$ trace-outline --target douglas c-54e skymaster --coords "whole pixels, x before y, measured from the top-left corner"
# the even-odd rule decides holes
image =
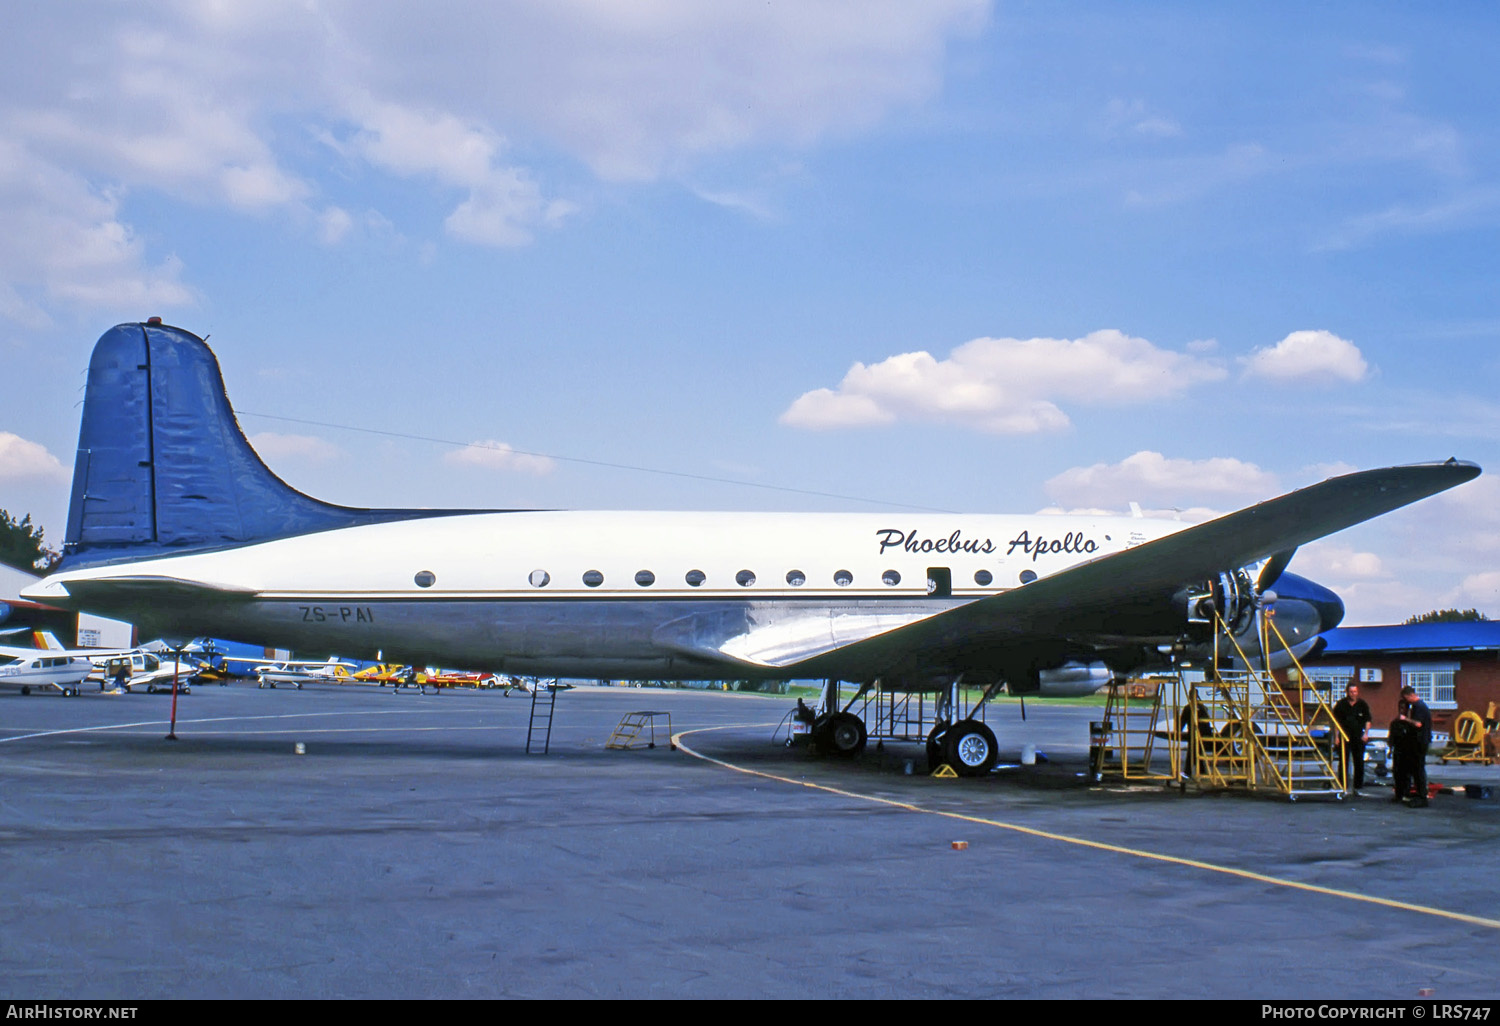
[[[1337,477],[1196,526],[1149,518],[1082,515],[832,514],[359,509],[330,505],[291,489],[265,466],[239,429],[214,355],[198,336],[154,321],[114,327],[97,342],[90,365],[61,568],[24,592],[28,599],[128,620],[168,636],[214,635],[267,645],[469,667],[525,676],[637,679],[832,679],[896,690],[1005,682],[1013,694],[1076,694],[1094,690],[1114,674],[1167,665],[1171,653],[1201,653],[1218,618],[1253,645],[1261,593],[1275,586],[1278,627],[1299,656],[1344,615],[1337,595],[1284,569],[1298,546],[1472,479],[1480,468],[1457,460],[1363,471]]]

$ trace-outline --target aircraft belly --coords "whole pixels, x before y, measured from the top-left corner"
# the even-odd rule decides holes
[[[587,603],[529,600],[431,600],[251,600],[235,609],[235,623],[179,623],[179,629],[230,636],[237,640],[291,648],[305,654],[331,654],[374,659],[378,653],[388,660],[528,675],[596,677],[626,679],[696,679],[706,676],[763,677],[727,662],[664,647],[652,639],[656,626],[703,609],[703,603],[603,599]]]

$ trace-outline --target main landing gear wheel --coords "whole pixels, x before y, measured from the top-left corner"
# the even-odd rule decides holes
[[[960,776],[980,776],[988,773],[998,762],[998,750],[995,735],[985,724],[976,720],[971,719],[958,722],[948,729],[944,738],[946,760]]]
[[[833,714],[815,729],[814,740],[820,753],[845,758],[853,758],[865,748],[867,740],[867,730],[861,719],[852,713],[840,712]]]

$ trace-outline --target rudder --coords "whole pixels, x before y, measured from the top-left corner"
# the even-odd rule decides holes
[[[440,511],[354,509],[321,502],[288,486],[263,463],[241,430],[228,399],[217,360],[204,341],[188,331],[154,322],[118,325],[106,332],[96,344],[89,368],[64,548],[63,567],[219,548],[368,523],[435,515]]]

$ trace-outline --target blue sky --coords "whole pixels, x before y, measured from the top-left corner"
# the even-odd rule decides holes
[[[26,52],[0,70],[0,339],[0,507],[33,513],[60,541],[84,369],[92,343],[110,324],[157,315],[212,338],[244,427],[289,482],[337,503],[513,507],[1026,511],[1144,506],[1198,519],[1347,469],[1454,456],[1500,467],[1497,126],[1499,21],[1490,5],[1122,4],[645,2],[348,3],[304,2],[25,5],[7,15]],[[1486,476],[1456,492],[1304,549],[1293,566],[1344,594],[1352,623],[1384,622],[1436,606],[1500,606],[1500,478]],[[593,461],[552,460],[278,420],[273,415]],[[684,477],[597,466],[655,467]]]

